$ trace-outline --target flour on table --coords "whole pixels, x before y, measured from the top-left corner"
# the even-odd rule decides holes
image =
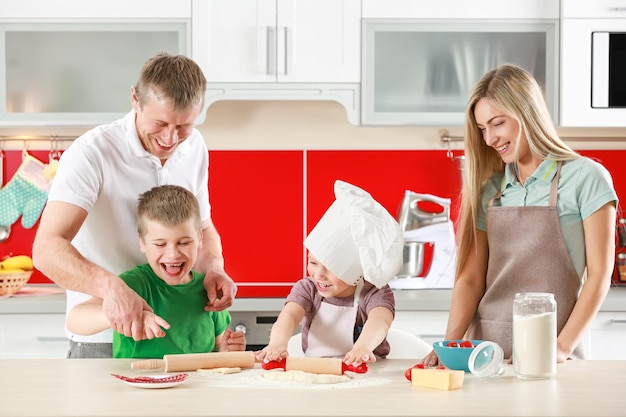
[[[217,368],[203,368],[196,370],[199,372],[213,373],[224,374],[232,374],[241,372],[243,370],[239,367],[221,367]]]
[[[332,384],[348,382],[352,379],[348,376],[344,375],[320,374],[314,374],[297,370],[289,370],[285,371],[273,371],[267,372],[262,375],[263,378],[278,381],[295,382],[313,384]]]
[[[298,389],[313,390],[346,389],[375,386],[387,384],[391,380],[369,373],[363,374],[329,375],[308,374],[307,378],[299,381],[293,374],[299,372],[307,374],[301,371],[265,370],[258,368],[244,369],[240,373],[232,374],[223,374],[203,372],[199,372],[196,381],[202,381],[205,386],[215,387],[263,389]]]

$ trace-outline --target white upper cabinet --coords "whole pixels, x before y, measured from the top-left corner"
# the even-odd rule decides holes
[[[109,18],[191,18],[191,0],[108,0],[104,1],[90,0],[0,0],[0,19],[27,18],[57,19],[62,18],[94,18],[98,19]]]
[[[465,19],[480,18],[507,19],[513,17],[519,19],[532,18],[559,18],[559,0],[531,0],[515,1],[487,0],[440,0],[431,2],[410,0],[363,0],[363,18],[424,18],[447,19]]]
[[[96,1],[69,0],[61,1],[29,0],[0,0],[0,126],[92,126],[112,121],[122,116],[130,110],[130,86],[136,82],[143,63],[160,51],[190,55],[191,38],[191,0],[173,2],[162,0],[118,0]]]
[[[360,44],[361,0],[193,0],[194,28],[193,58],[201,64],[210,83],[358,83],[360,79]]]
[[[435,2],[421,2],[405,0],[363,0],[361,125],[432,125],[454,126],[463,124],[467,99],[473,86],[484,73],[504,63],[513,63],[531,72],[545,91],[547,103],[556,122],[558,116],[559,20],[559,0],[529,0],[515,3],[490,0],[442,0]]]

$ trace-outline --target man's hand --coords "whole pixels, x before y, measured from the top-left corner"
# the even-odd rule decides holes
[[[148,305],[144,299],[131,289],[120,279],[114,282],[110,288],[109,294],[103,298],[103,310],[105,315],[109,321],[113,330],[128,337],[132,337],[135,341],[139,341],[145,338],[143,315],[144,310],[152,312],[152,308]]]
[[[205,307],[205,311],[221,311],[226,309],[231,306],[237,292],[237,287],[233,280],[222,270],[217,271],[210,271],[205,275],[204,282],[204,287],[207,293],[208,299],[207,305]]]

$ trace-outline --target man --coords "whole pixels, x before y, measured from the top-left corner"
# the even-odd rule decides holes
[[[161,53],[144,63],[137,85],[131,87],[132,111],[123,118],[110,124],[94,128],[75,140],[61,158],[33,245],[33,260],[36,267],[60,286],[67,289],[67,311],[91,296],[102,298],[104,312],[115,331],[138,340],[146,337],[143,327],[142,312],[151,310],[147,303],[133,291],[117,275],[144,261],[136,235],[136,202],[139,195],[157,185],[168,184],[180,185],[190,190],[199,200],[202,218],[203,242],[194,270],[205,274],[204,284],[208,295],[206,311],[219,311],[231,306],[237,287],[225,271],[220,238],[211,220],[208,190],[208,152],[203,138],[193,125],[203,106],[206,80],[197,64],[187,57]],[[107,330],[92,336],[80,336],[66,331],[70,341],[69,358],[111,357],[112,331]]]

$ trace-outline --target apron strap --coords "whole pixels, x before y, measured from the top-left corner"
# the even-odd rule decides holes
[[[562,161],[558,161],[557,166],[557,170],[555,175],[552,181],[551,186],[549,204],[549,206],[556,206],[558,193],[557,191],[558,189],[558,183],[560,174],[560,170],[562,165]]]

